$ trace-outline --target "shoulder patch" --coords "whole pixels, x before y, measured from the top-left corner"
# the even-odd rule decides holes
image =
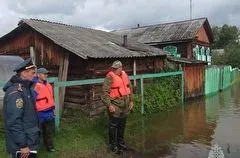
[[[16,100],[16,107],[20,109],[21,108],[23,108],[23,102],[22,98],[20,98]]]

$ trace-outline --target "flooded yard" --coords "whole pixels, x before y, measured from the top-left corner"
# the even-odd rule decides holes
[[[169,113],[157,114],[150,116],[142,122],[142,127],[138,130],[134,131],[143,131],[138,138],[134,140],[129,138],[132,147],[136,147],[143,157],[156,157],[179,158],[204,158],[208,156],[212,146],[216,144],[221,148],[226,158],[237,158],[240,154],[240,136],[239,138],[240,128],[239,124],[240,120],[240,84],[236,84],[228,89],[215,95],[192,100],[185,103],[184,107],[180,107]]]
[[[135,150],[120,157],[137,157],[156,158],[160,157],[171,158],[207,158],[211,149],[214,144],[218,144],[225,156],[225,158],[237,158],[240,154],[240,128],[239,124],[240,120],[240,84],[236,84],[224,91],[211,96],[194,99],[190,101],[185,102],[184,106],[180,106],[173,111],[169,112],[154,114],[149,114],[144,116],[137,114],[130,115],[128,121],[126,131],[126,142]],[[63,116],[61,132],[56,136],[56,144],[57,152],[53,154],[43,154],[45,150],[40,150],[40,157],[65,157],[67,152],[68,157],[118,157],[111,154],[106,150],[107,121],[104,117],[96,122],[92,120],[86,121],[75,112],[75,115],[70,114]],[[68,153],[76,153],[74,155]]]

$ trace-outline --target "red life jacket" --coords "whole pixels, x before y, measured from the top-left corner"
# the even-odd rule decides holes
[[[128,74],[127,76],[126,72],[122,71],[122,74],[120,76],[115,74],[111,71],[106,75],[113,77],[112,78],[112,83],[111,87],[110,96],[112,98],[118,98],[122,96],[126,96],[130,94],[131,93],[130,90],[129,86],[130,82],[128,78]]]
[[[38,112],[41,111],[43,111],[50,108],[55,106],[52,87],[49,83],[43,84],[45,83],[38,83],[40,82],[36,83],[35,87],[35,91],[38,93],[36,101],[36,107]]]

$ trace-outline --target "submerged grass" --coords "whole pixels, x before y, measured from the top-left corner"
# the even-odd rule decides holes
[[[60,132],[56,134],[55,139],[55,146],[57,151],[54,153],[48,153],[42,143],[41,145],[38,158],[71,158],[94,157],[100,157],[109,158],[117,156],[108,152],[107,146],[108,118],[105,112],[96,118],[90,118],[84,115],[80,111],[69,109],[65,109],[61,119],[61,127]],[[159,131],[159,127],[161,127],[160,131],[164,131],[164,129],[168,128],[167,123],[162,124],[167,117],[169,117],[167,113],[156,114],[155,113],[156,117],[149,117],[149,115],[142,115],[135,113],[131,113],[128,118],[126,130],[125,134],[126,142],[137,151],[141,154],[143,150],[147,149],[144,146],[146,140],[145,139],[146,135],[149,135],[153,131]],[[0,141],[0,158],[5,158],[8,156],[6,152],[5,143],[5,137],[3,127],[3,121],[1,118],[0,123]],[[161,122],[161,124],[153,125],[154,120]],[[159,144],[155,144],[158,145],[165,145],[161,143]]]

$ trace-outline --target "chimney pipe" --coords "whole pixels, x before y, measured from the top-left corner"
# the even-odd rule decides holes
[[[127,35],[124,35],[123,38],[124,42],[123,40],[123,46],[126,47],[127,47]]]

